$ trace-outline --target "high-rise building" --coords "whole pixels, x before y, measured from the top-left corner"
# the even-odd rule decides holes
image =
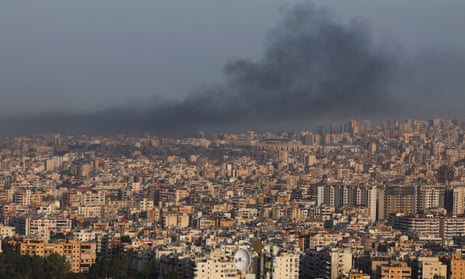
[[[384,203],[385,201],[385,189],[383,188],[378,188],[376,192],[377,198],[377,220],[384,220],[385,218],[384,219],[385,213],[384,215],[385,209]]]
[[[375,186],[371,187],[373,188],[369,188],[367,192],[368,196],[368,205],[367,203],[369,219],[372,222],[376,222],[377,218],[377,187]]]
[[[386,187],[384,197],[384,208],[385,206],[384,215],[386,219],[390,214],[395,213],[401,213],[412,214],[416,213],[416,191],[414,186],[394,185],[390,185]]]
[[[445,185],[422,185],[418,187],[417,208],[418,212],[423,212],[428,209],[439,208],[444,208],[445,206],[444,202],[445,202]]]
[[[446,192],[446,204],[445,204],[447,211],[450,215],[462,215],[464,214],[465,206],[465,186],[460,186],[456,187],[448,188]]]
[[[341,192],[338,186],[330,185],[326,186],[325,187],[324,200],[324,204],[325,204],[330,207],[337,208],[339,208],[341,205]]]

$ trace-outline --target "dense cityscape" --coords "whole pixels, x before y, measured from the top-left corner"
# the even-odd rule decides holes
[[[74,0],[0,1],[0,279],[423,279],[465,279],[465,27],[465,1],[405,0],[373,1],[369,0],[161,1]]]
[[[314,131],[267,133],[249,131],[241,134],[199,132],[190,138],[166,138],[147,134],[141,137],[120,135],[113,137],[48,135],[2,138],[0,142],[0,189],[2,252],[8,257],[0,259],[0,269],[6,274],[13,271],[3,261],[17,257],[30,256],[43,259],[58,254],[68,265],[70,278],[349,278],[463,278],[465,274],[465,258],[461,248],[465,243],[465,123],[455,120],[433,119],[423,120],[389,121],[377,124],[366,121],[351,120],[342,125],[323,126]],[[249,252],[252,261],[245,270],[238,270],[233,256],[240,248]]]

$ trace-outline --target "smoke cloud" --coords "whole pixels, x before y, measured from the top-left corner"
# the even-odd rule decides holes
[[[452,115],[463,107],[463,101],[457,102],[457,98],[462,97],[465,86],[462,76],[465,72],[465,62],[461,55],[434,53],[422,54],[415,58],[403,59],[387,51],[375,47],[366,25],[356,21],[346,24],[337,23],[329,11],[305,4],[285,11],[282,21],[268,34],[266,47],[263,56],[257,61],[239,59],[228,62],[223,70],[227,81],[223,85],[200,88],[181,101],[161,102],[151,105],[133,105],[87,113],[73,113],[59,112],[3,118],[0,123],[4,134],[30,134],[48,132],[102,134],[128,133],[137,134],[148,132],[179,135],[201,130],[281,129],[306,128],[312,123],[357,118],[381,119],[390,117],[409,116],[429,117],[436,113],[448,112]]]

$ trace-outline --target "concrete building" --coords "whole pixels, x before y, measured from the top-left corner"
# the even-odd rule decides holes
[[[273,268],[273,278],[294,279],[299,279],[300,263],[300,254],[296,253],[280,252],[278,255],[274,256],[273,263],[272,262]]]
[[[377,205],[378,207],[377,198],[377,189],[375,185],[367,190],[367,203],[368,211],[369,221],[373,223],[377,221]]]
[[[6,237],[4,236],[13,237],[15,235],[16,231],[14,226],[8,226],[1,224],[0,225],[0,237]]]
[[[20,255],[26,255],[46,257],[54,253],[65,256],[71,267],[71,271],[77,273],[88,272],[90,268],[96,261],[96,242],[90,242],[86,243],[73,240],[65,242],[50,243],[41,239],[25,239],[16,246]]]
[[[309,278],[308,275],[313,276],[310,278],[321,278],[336,279],[342,276],[348,276],[352,268],[352,254],[349,249],[331,248],[327,247],[322,249],[310,249],[305,251],[301,258],[301,271],[300,269],[301,278]]]
[[[58,233],[69,233],[72,228],[72,220],[59,216],[38,216],[32,215],[28,216],[16,217],[13,221],[14,225],[17,233],[24,236],[30,236],[32,235],[40,237],[45,240],[49,240],[51,232]]]
[[[411,267],[408,266],[406,262],[392,262],[388,264],[382,264],[379,268],[379,278],[382,279],[400,279],[411,278],[412,274],[412,272]]]
[[[413,263],[411,264],[412,268],[412,278],[425,279],[447,279],[447,265],[439,261],[438,257],[427,257],[421,256],[423,257],[417,257]]]
[[[392,185],[386,186],[384,197],[384,208],[385,206],[384,214],[387,219],[389,215],[393,213],[399,213],[412,214],[416,213],[416,191],[414,186]]]
[[[32,195],[32,191],[28,189],[20,189],[14,193],[14,202],[22,206],[26,207],[31,205]]]
[[[461,249],[454,254],[451,255],[450,266],[450,274],[449,278],[452,279],[461,279],[465,278],[465,260],[464,258]]]
[[[465,217],[450,217],[426,215],[391,215],[389,221],[393,228],[408,234],[413,234],[416,236],[428,236],[442,239],[444,245],[452,244],[453,239],[456,237],[465,235]]]
[[[455,216],[456,215],[463,215],[465,210],[465,188],[464,186],[460,186],[458,187],[448,188],[446,192],[446,206],[447,212],[451,215]]]
[[[439,208],[445,208],[445,194],[446,190],[444,185],[420,185],[418,188],[417,211],[422,212],[428,209]]]
[[[233,258],[227,257],[221,253],[211,253],[209,256],[203,259],[195,259],[195,266],[193,276],[193,278],[211,279],[222,278],[236,279],[240,279],[240,274],[237,269],[234,263]]]

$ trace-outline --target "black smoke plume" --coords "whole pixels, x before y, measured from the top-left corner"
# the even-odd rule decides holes
[[[359,22],[344,24],[338,23],[327,10],[317,8],[312,5],[299,5],[286,11],[283,19],[268,35],[267,46],[262,57],[257,61],[242,59],[231,61],[225,65],[225,85],[199,89],[180,101],[158,103],[148,108],[123,107],[88,113],[48,113],[40,115],[20,116],[3,119],[3,134],[41,133],[46,132],[105,134],[125,133],[136,134],[147,132],[178,135],[200,130],[281,129],[306,128],[309,124],[321,121],[354,118],[373,118],[396,117],[400,115],[428,115],[426,111],[414,111],[431,109],[428,104],[435,98],[441,101],[437,91],[446,86],[453,96],[461,96],[464,85],[461,76],[465,71],[461,59],[450,59],[461,74],[448,75],[448,70],[438,74],[439,69],[450,68],[450,63],[444,63],[443,55],[429,55],[401,62],[397,57],[375,47],[366,26]]]

